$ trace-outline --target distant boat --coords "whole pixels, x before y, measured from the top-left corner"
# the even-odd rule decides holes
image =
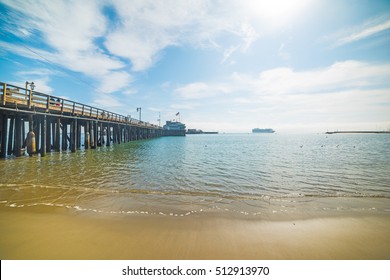
[[[275,131],[273,129],[269,128],[254,128],[253,130],[252,128],[252,133],[274,133]]]

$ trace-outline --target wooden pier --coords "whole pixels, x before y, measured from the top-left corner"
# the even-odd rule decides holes
[[[82,146],[86,149],[95,148],[99,146],[125,142],[162,136],[162,128],[158,126],[101,109],[69,100],[35,91],[26,87],[24,88],[0,82],[0,159],[12,155],[18,157],[27,153],[28,155],[39,154],[44,157],[47,152],[69,150],[74,152]]]

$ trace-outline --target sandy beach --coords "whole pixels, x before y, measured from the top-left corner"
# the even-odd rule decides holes
[[[0,259],[7,259],[157,259],[310,259],[390,259],[390,216],[385,214],[373,215],[354,215],[301,219],[294,217],[282,220],[247,219],[209,214],[202,214],[185,217],[137,216],[106,216],[72,212],[62,209],[39,207],[27,209],[19,209],[2,207],[0,211]]]

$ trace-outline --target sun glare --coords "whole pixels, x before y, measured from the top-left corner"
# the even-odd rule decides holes
[[[257,18],[259,22],[268,24],[273,27],[277,27],[282,26],[287,23],[291,21],[304,11],[304,10],[308,5],[311,0],[268,0],[264,1],[263,0],[259,1],[248,1],[244,2],[245,8],[252,16]]]

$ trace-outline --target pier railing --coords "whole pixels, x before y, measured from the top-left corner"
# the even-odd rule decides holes
[[[0,107],[19,110],[33,111],[68,116],[83,117],[91,119],[96,119],[100,121],[105,121],[121,123],[145,128],[162,129],[159,126],[152,124],[102,109],[66,99],[64,98],[35,91],[31,89],[21,87],[0,82]]]

